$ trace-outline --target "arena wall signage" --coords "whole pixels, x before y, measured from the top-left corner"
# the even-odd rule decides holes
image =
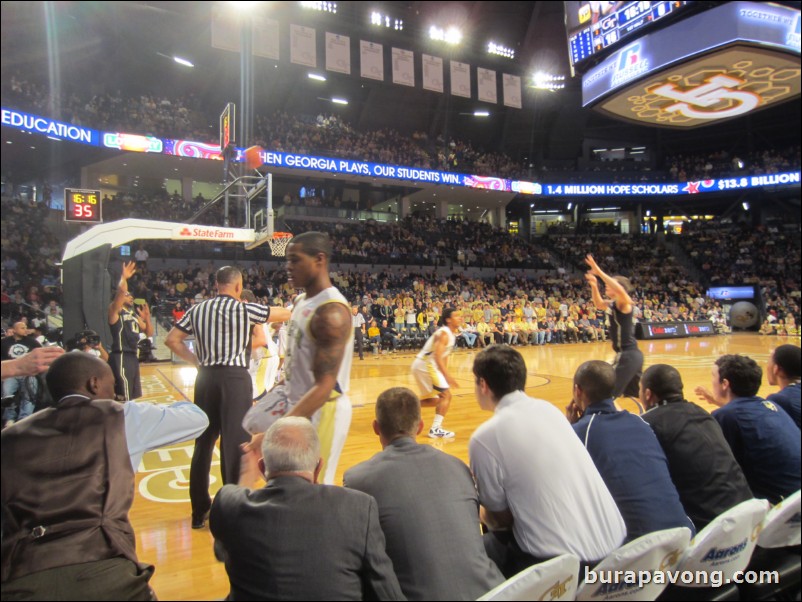
[[[610,196],[626,197],[631,196],[642,196],[689,195],[740,189],[750,189],[781,186],[800,186],[800,172],[789,172],[787,173],[756,175],[746,175],[736,178],[712,179],[697,181],[662,183],[604,184],[576,184],[534,184],[540,190],[534,194],[559,197],[587,196],[591,197]]]
[[[731,285],[729,286],[722,286],[712,287],[708,289],[706,295],[712,299],[725,300],[752,300],[758,297],[753,285],[745,286]]]
[[[0,121],[2,125],[25,131],[41,134],[59,140],[65,140],[97,146],[101,145],[102,133],[96,130],[61,122],[11,109],[2,108]]]
[[[411,181],[422,184],[438,184],[538,196],[561,198],[570,197],[606,197],[678,196],[746,189],[800,186],[800,172],[759,175],[746,175],[735,178],[683,182],[643,183],[594,183],[544,184],[493,177],[446,172],[406,166],[392,165],[264,150],[260,153],[266,166],[315,171],[326,173]],[[219,145],[194,141],[170,139],[116,132],[102,132],[3,108],[2,113],[2,125],[63,140],[69,140],[119,150],[150,153],[211,160],[222,160]],[[235,161],[243,161],[244,151],[237,148]]]
[[[601,112],[641,124],[680,128],[692,128],[740,116],[798,96],[802,90],[800,82],[800,10],[774,4],[747,2],[730,2],[702,13],[636,40],[616,52],[585,74],[582,81],[583,106],[592,105]]]
[[[636,324],[635,331],[635,337],[641,340],[671,338],[679,338],[703,336],[710,336],[716,334],[715,328],[712,322],[704,320],[705,321],[681,322],[640,322]]]

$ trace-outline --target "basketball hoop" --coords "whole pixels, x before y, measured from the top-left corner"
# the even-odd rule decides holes
[[[288,245],[293,237],[293,234],[288,232],[274,232],[271,238],[268,238],[268,242],[273,256],[277,257],[281,256],[282,257],[286,255],[286,249]]]

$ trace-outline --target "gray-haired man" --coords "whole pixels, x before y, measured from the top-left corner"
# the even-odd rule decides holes
[[[376,501],[366,494],[333,486],[318,485],[317,481],[322,465],[319,440],[314,427],[305,417],[286,417],[278,420],[265,433],[259,467],[267,481],[266,487],[254,490],[234,485],[225,485],[216,496],[211,509],[210,528],[216,540],[216,550],[224,558],[231,587],[229,599],[352,599],[373,598],[383,600],[405,599],[385,550],[385,538],[380,526]]]

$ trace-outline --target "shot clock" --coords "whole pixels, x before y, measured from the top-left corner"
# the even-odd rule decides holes
[[[65,221],[72,222],[97,223],[102,222],[101,201],[100,190],[92,190],[65,188]]]

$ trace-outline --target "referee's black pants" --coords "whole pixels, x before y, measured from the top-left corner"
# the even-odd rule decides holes
[[[195,385],[194,402],[208,415],[209,425],[202,435],[196,439],[190,470],[190,495],[193,517],[201,517],[211,508],[211,501],[209,493],[210,470],[216,439],[220,437],[220,465],[223,484],[236,484],[239,479],[241,453],[240,446],[251,438],[242,426],[242,421],[253,401],[252,382],[246,368],[220,366],[199,368]]]

